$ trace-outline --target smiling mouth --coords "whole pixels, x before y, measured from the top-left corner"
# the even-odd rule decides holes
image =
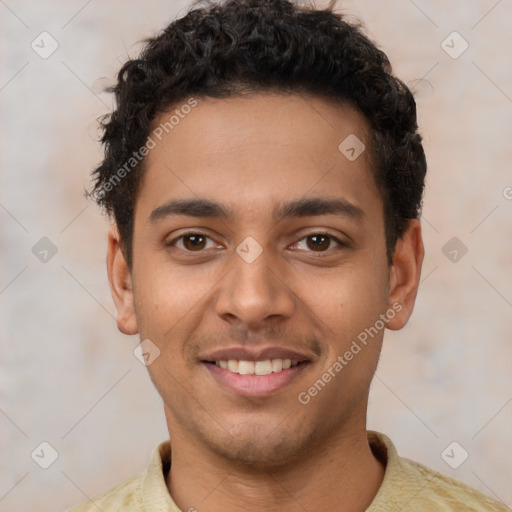
[[[289,359],[278,359],[276,358],[257,361],[241,360],[229,359],[231,360],[208,361],[204,361],[205,363],[217,366],[230,372],[241,375],[251,375],[262,376],[269,375],[273,373],[279,373],[297,366],[306,364],[309,362],[305,360],[302,361]]]

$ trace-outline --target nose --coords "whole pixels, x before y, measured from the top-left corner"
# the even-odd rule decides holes
[[[238,253],[233,254],[232,270],[228,273],[223,281],[216,302],[216,312],[219,317],[233,325],[238,324],[251,329],[259,329],[270,319],[286,319],[292,317],[295,306],[295,302],[291,284],[283,266],[272,256],[268,250],[263,250],[255,260],[245,259]]]

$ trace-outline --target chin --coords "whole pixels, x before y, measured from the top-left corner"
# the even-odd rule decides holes
[[[232,436],[224,436],[215,443],[211,438],[208,443],[217,456],[221,457],[238,466],[246,466],[252,470],[258,469],[265,470],[282,468],[294,462],[296,458],[304,456],[304,450],[311,442],[305,434],[304,429],[297,429],[291,430],[279,425],[270,431],[261,426],[252,424],[246,428],[238,425]]]

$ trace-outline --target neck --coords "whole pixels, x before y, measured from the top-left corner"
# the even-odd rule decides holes
[[[342,510],[346,512],[363,512],[370,505],[382,482],[384,475],[384,467],[374,456],[369,446],[365,426],[354,433],[339,435],[300,459],[294,459],[293,464],[275,468],[255,470],[244,466],[238,467],[231,462],[209,452],[184,432],[172,431],[172,465],[166,479],[168,489],[174,501],[183,512],[192,512],[196,510],[203,512],[257,511],[280,512],[284,509],[291,512]]]

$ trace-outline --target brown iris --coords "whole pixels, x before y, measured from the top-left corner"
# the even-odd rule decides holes
[[[307,243],[308,247],[316,251],[328,248],[330,243],[330,238],[329,236],[320,234],[321,235],[311,235],[307,237]],[[313,240],[313,244],[310,244],[310,240]]]
[[[193,234],[191,235],[185,235],[183,238],[183,244],[186,249],[194,251],[194,250],[199,249],[199,250],[203,249],[206,242],[206,236],[199,234]],[[189,241],[189,243],[186,242]]]

